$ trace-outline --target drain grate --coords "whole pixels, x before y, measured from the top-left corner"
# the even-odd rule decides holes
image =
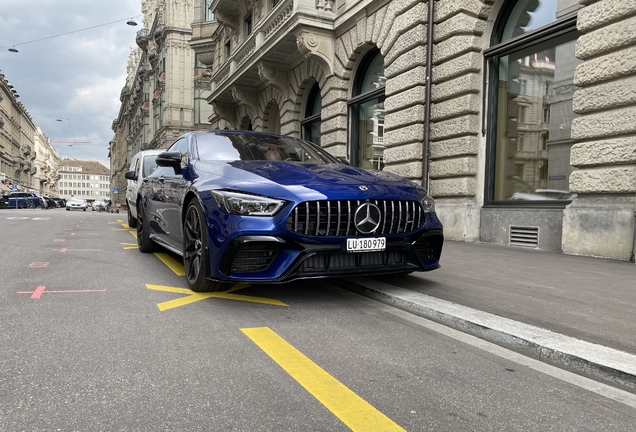
[[[538,248],[539,227],[534,227],[510,226],[509,233],[510,237],[509,240],[509,244],[513,246],[529,247],[534,248]]]

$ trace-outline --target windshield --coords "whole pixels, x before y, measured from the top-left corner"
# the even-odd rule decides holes
[[[223,133],[205,133],[197,134],[197,147],[200,160],[249,161],[282,161],[298,163],[308,163],[315,164],[335,163],[339,161],[320,148],[301,140],[291,137],[272,135],[265,135],[241,132],[229,132]]]

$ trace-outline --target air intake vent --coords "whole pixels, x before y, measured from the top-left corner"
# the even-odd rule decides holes
[[[510,234],[509,244],[515,246],[538,248],[539,227],[530,227],[510,226],[509,232]]]

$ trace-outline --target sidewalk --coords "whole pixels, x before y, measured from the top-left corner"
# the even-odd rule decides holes
[[[405,277],[349,278],[341,286],[427,318],[478,336],[508,348],[564,368],[636,393],[636,265],[630,262],[565,255],[559,253],[504,246],[446,241],[441,260],[442,268],[429,273],[416,273]]]

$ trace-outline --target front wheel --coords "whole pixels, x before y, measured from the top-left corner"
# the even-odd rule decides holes
[[[197,292],[205,292],[229,290],[234,285],[230,283],[216,282],[212,281],[207,278],[209,272],[208,249],[208,235],[202,208],[198,201],[195,198],[188,206],[183,228],[184,247],[183,252],[184,266],[186,274],[186,279],[191,290]]]
[[[137,241],[139,250],[144,253],[150,253],[156,251],[156,245],[150,237],[149,232],[149,227],[145,226],[148,222],[145,220],[145,216],[141,202],[137,203]]]

